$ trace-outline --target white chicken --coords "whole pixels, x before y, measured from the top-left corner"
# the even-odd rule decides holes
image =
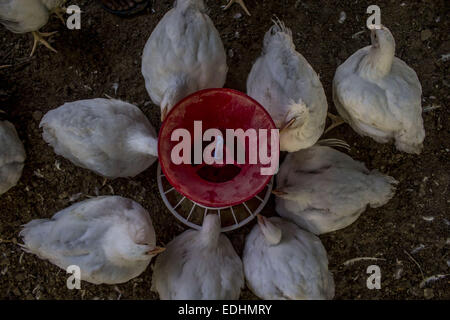
[[[327,253],[319,238],[309,232],[302,230],[292,223],[277,217],[268,218],[258,215],[258,221],[246,239],[243,257],[244,268],[247,285],[252,292],[259,297],[266,300],[282,299],[293,300],[306,300],[333,299],[335,290],[333,277],[328,268]]]
[[[97,99],[83,100],[67,103],[47,113],[43,118],[39,126],[43,128],[43,139],[52,146],[57,154],[65,157],[78,166],[89,169],[107,178],[132,177],[147,169],[157,158],[157,139],[155,130],[139,108],[131,104],[118,100],[97,98]]]
[[[393,196],[397,182],[394,178],[382,174],[375,170],[369,171],[363,163],[354,160],[349,156],[332,148],[323,146],[315,146],[288,155],[282,164],[277,179],[277,188],[273,193],[278,196],[276,202],[276,210],[281,216],[291,220],[301,227],[317,234],[321,234],[338,230],[352,224],[369,205],[375,208],[386,204]]]
[[[16,185],[21,176],[26,156],[23,144],[20,140],[14,126],[9,122],[0,120],[0,195],[6,192],[11,188]]]
[[[422,118],[421,97],[422,92],[421,85],[415,71],[399,58],[395,57],[395,41],[390,31],[384,25],[379,28],[371,30],[371,36],[372,44],[357,51],[338,67],[333,82],[333,100],[340,115],[359,135],[368,136],[380,143],[385,143],[394,138],[397,149],[410,153],[420,153],[425,135]]]
[[[156,260],[153,272],[152,290],[158,292],[161,299],[168,300],[178,300],[182,299],[193,300],[227,300],[239,298],[241,289],[244,285],[244,276],[242,262],[228,238],[221,233],[220,218],[215,214],[210,214],[205,217],[201,231],[188,230],[175,238],[168,244],[165,251]]]
[[[33,34],[34,40],[33,48],[30,56],[34,55],[38,42],[44,45],[49,49],[55,52],[56,51],[44,38],[54,34],[57,32],[45,33],[39,32],[39,29],[46,25],[49,18],[50,14],[54,13],[65,23],[62,14],[65,10],[61,7],[67,0],[0,0],[0,23],[4,25],[9,31],[16,33],[26,33],[30,32]]]
[[[327,113],[327,102],[324,90],[317,74],[303,56],[295,50],[291,30],[278,20],[265,35],[263,52],[253,66],[247,80],[247,94],[259,102],[269,112],[277,127],[281,128],[280,135],[280,150],[291,152],[310,147],[316,143],[324,130]]]
[[[180,100],[190,94],[202,89],[223,87],[228,69],[226,62],[226,54],[218,32],[207,14],[203,0],[177,0],[174,7],[162,18],[150,36],[145,46],[142,58],[142,73],[145,79],[146,88],[153,102],[161,107],[161,119],[163,120],[171,108]]]
[[[24,250],[50,262],[65,270],[68,266],[75,265],[79,267],[81,272],[81,279],[95,284],[109,284],[122,283],[140,275],[147,267],[153,257],[164,249],[157,247],[155,233],[150,216],[145,209],[133,200],[117,196],[105,196],[91,199],[77,203],[57,213],[50,219],[36,219],[26,224],[20,234],[25,242],[22,246]]]

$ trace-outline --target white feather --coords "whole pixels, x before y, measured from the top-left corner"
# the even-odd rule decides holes
[[[319,238],[312,234],[299,228],[294,224],[275,216],[274,218],[264,219],[264,224],[260,223],[254,227],[246,239],[243,257],[244,268],[248,286],[253,293],[259,297],[266,300],[279,299],[297,300],[314,299],[332,299],[334,295],[334,282],[332,274],[328,270],[328,263],[327,254]],[[276,244],[270,244],[264,231],[268,226],[281,230],[281,240]]]
[[[284,161],[277,176],[277,189],[288,193],[276,199],[276,211],[283,217],[290,219],[298,225],[316,234],[321,234],[341,229],[353,223],[365,209],[367,205],[378,207],[384,205],[393,197],[395,190],[394,186],[397,182],[394,178],[382,174],[375,170],[369,171],[362,162],[357,162],[347,155],[329,147],[315,146],[298,152],[289,154]]]
[[[239,299],[241,289],[244,285],[244,278],[242,262],[226,236],[220,233],[220,221],[217,215],[206,215],[201,231],[191,230],[185,231],[170,242],[163,253],[158,256],[153,272],[152,290],[158,292],[161,299],[178,300],[182,299],[193,300],[203,300],[207,299],[220,300]]]
[[[9,121],[0,121],[0,195],[6,192],[11,188],[16,185],[21,176],[26,156],[24,148],[13,125]]]
[[[146,88],[153,102],[161,107],[161,112],[166,107],[168,112],[177,102],[186,96],[199,90],[209,88],[220,88],[224,85],[227,71],[226,56],[224,48],[218,32],[206,12],[203,0],[177,0],[173,9],[166,13],[153,31],[145,46],[142,58],[142,73],[145,79]]]
[[[415,72],[404,62],[395,56],[395,44],[394,39],[387,27],[382,27],[382,29],[376,30],[377,38],[373,37],[373,44],[357,51],[338,67],[333,82],[333,100],[340,115],[359,135],[368,136],[380,143],[386,143],[394,138],[397,149],[410,153],[420,153],[425,135],[422,117],[421,97],[422,91],[420,82]]]
[[[47,23],[51,11],[61,6],[66,0],[0,0],[0,22],[9,30],[15,33],[26,33],[28,32],[37,31]]]
[[[309,147],[316,143],[324,129],[327,111],[327,103],[324,90],[318,76],[311,66],[301,54],[295,50],[291,32],[282,22],[278,22],[265,34],[263,52],[253,66],[247,80],[247,93],[261,104],[270,114],[278,128],[282,128],[292,117],[297,117],[296,122],[280,134],[280,150],[292,152]]]
[[[157,140],[155,130],[140,109],[133,105],[119,100],[97,99],[82,100],[64,104],[58,108],[50,111],[44,116],[40,124],[43,129],[44,140],[52,146],[57,154],[64,156],[78,166],[89,169],[108,178],[125,177],[135,176],[149,167],[157,159]]]
[[[50,219],[43,219],[33,220],[25,225],[20,234],[23,238],[24,244],[24,250],[50,262],[65,270],[68,266],[73,265],[79,266],[81,270],[81,279],[96,284],[107,283],[105,284],[123,283],[141,274],[149,264],[153,256],[146,253],[155,248],[156,237],[149,214],[144,208],[132,200],[116,196],[105,196],[91,199],[77,203],[57,213]]]

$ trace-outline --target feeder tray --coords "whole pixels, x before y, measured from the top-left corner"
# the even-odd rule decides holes
[[[261,175],[261,168],[268,167],[258,162],[254,164],[249,164],[249,139],[246,137],[245,150],[245,163],[240,165],[236,159],[236,155],[233,163],[215,164],[209,165],[203,162],[195,164],[193,160],[188,164],[175,164],[171,158],[172,150],[180,141],[171,141],[172,132],[177,129],[185,129],[190,133],[191,145],[191,158],[194,159],[194,143],[199,143],[203,149],[212,142],[203,142],[202,138],[205,131],[211,128],[219,129],[225,138],[226,129],[255,129],[257,134],[259,129],[268,129],[267,150],[271,154],[270,137],[271,129],[276,129],[271,117],[261,105],[243,93],[229,89],[206,89],[195,93],[185,98],[175,105],[166,117],[160,129],[158,145],[159,161],[157,180],[160,193],[165,204],[174,216],[189,227],[199,230],[202,225],[204,216],[209,213],[217,213],[221,219],[222,231],[229,231],[239,228],[252,220],[263,208],[269,199],[273,184],[273,177],[269,175]],[[194,121],[201,121],[202,131],[199,137],[194,134]],[[223,149],[224,159],[227,146],[224,142]],[[238,149],[237,145],[233,145],[234,150]]]

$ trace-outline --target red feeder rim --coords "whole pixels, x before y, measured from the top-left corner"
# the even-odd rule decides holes
[[[176,190],[189,199],[203,206],[218,208],[237,205],[242,203],[252,198],[264,189],[273,175],[261,175],[261,169],[269,166],[259,163],[259,156],[256,164],[250,164],[248,160],[249,150],[248,138],[245,145],[246,159],[244,164],[216,165],[196,164],[175,164],[171,158],[172,149],[181,141],[171,141],[172,132],[180,127],[188,130],[191,136],[191,154],[193,154],[194,138],[194,121],[202,121],[202,136],[207,129],[214,128],[221,130],[225,141],[225,129],[239,129],[246,130],[252,128],[258,133],[258,129],[267,129],[268,134],[267,145],[268,154],[271,155],[270,137],[271,129],[276,129],[274,122],[268,113],[258,102],[241,92],[230,89],[219,88],[202,90],[188,96],[176,104],[168,114],[160,129],[158,144],[159,161],[164,175],[169,182]],[[205,146],[203,142],[202,153]],[[202,137],[198,143],[202,143]],[[212,142],[206,142],[207,146]]]

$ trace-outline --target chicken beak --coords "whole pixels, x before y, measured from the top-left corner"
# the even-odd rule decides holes
[[[266,220],[265,217],[259,214],[257,214],[257,218],[258,224],[263,225],[265,225]]]
[[[280,130],[280,134],[291,126],[296,120],[295,116],[294,118],[293,118],[284,125]]]
[[[164,107],[163,111],[162,109],[161,118],[161,122],[163,122],[167,115],[168,111],[167,107]]]
[[[377,37],[376,39],[376,34],[377,30],[375,27],[371,29],[371,38],[372,46],[376,48],[379,48],[379,43]]]
[[[273,194],[280,197],[285,195],[288,193],[283,191],[278,190],[274,189],[276,190],[272,190],[272,194]]]
[[[276,245],[280,243],[282,235],[281,229],[276,226],[269,220],[265,217],[261,215],[258,214],[257,217],[258,220],[258,224],[265,238],[269,245]]]
[[[147,252],[147,255],[153,255],[153,256],[158,254],[161,253],[166,250],[166,248],[160,247],[155,247],[154,249]]]

